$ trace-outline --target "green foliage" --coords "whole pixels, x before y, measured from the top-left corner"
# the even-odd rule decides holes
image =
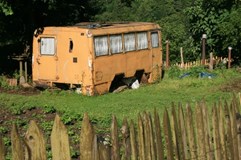
[[[78,113],[69,112],[67,108],[61,115],[61,119],[64,124],[67,125],[71,125],[75,123],[77,121],[82,121],[83,117],[83,115],[81,115]]]
[[[181,74],[182,73],[181,69],[177,66],[173,66],[171,67],[167,70],[164,72],[168,72],[164,74],[167,74],[167,77],[173,79],[174,79],[178,78]]]
[[[3,137],[3,141],[5,146],[10,146],[11,144],[11,139],[8,137]]]
[[[219,0],[212,1],[204,0],[195,1],[195,5],[191,7],[185,8],[185,12],[189,20],[190,26],[189,31],[193,34],[192,36],[195,41],[195,46],[200,46],[200,40],[203,33],[207,34],[207,52],[216,52],[218,56],[227,57],[228,46],[232,46],[234,49],[234,53],[232,56],[236,64],[240,64],[240,48],[241,44],[240,39],[240,30],[241,22],[240,20],[241,10],[238,2],[233,0],[232,1],[226,0],[219,1]]]
[[[23,113],[23,109],[21,108],[16,107],[12,108],[12,113],[15,115],[19,115]],[[13,104],[13,106],[14,106],[14,105]]]
[[[56,109],[52,106],[45,105],[43,108],[43,110],[45,114],[50,113],[55,113],[56,111]]]
[[[241,24],[240,15],[241,15],[240,2],[235,0],[199,0],[195,1],[191,0],[184,0],[180,1],[170,0],[96,0],[85,1],[65,0],[58,1],[56,0],[40,0],[16,1],[9,2],[5,0],[0,3],[0,12],[4,13],[0,17],[0,31],[1,33],[0,46],[19,46],[17,47],[11,47],[6,51],[1,51],[6,58],[14,53],[17,54],[23,53],[25,45],[32,45],[32,36],[35,29],[40,27],[47,26],[72,25],[81,21],[99,21],[103,22],[130,21],[138,21],[155,22],[160,24],[162,30],[163,48],[165,54],[165,41],[170,40],[170,58],[171,62],[178,62],[180,58],[180,47],[183,47],[185,61],[189,61],[194,60],[200,57],[201,47],[201,38],[203,33],[207,33],[207,53],[214,52],[219,56],[223,56],[227,54],[227,46],[233,47],[233,58],[236,64],[241,64],[240,51],[241,42],[240,29]],[[0,67],[1,73],[5,67]]]
[[[43,130],[44,130],[45,134],[50,135],[52,130],[53,125],[53,121],[47,122],[49,121],[43,121],[40,125]]]
[[[0,87],[5,88],[9,88],[8,81],[7,83],[7,78],[4,76],[0,76]]]
[[[6,127],[2,126],[0,126],[0,134],[3,135],[1,134],[5,134],[9,131],[8,130]]]
[[[6,1],[2,1],[1,3],[0,1],[0,14],[2,12],[4,15],[9,16],[7,15],[12,15],[13,13],[11,6],[10,7]]]

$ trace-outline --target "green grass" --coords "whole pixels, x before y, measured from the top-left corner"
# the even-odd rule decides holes
[[[165,78],[158,83],[150,85],[144,85],[136,90],[126,90],[120,93],[111,93],[100,96],[89,97],[87,96],[79,95],[73,92],[65,91],[52,92],[46,91],[40,92],[42,94],[30,96],[16,95],[4,93],[0,93],[0,105],[5,106],[17,112],[24,108],[39,107],[43,107],[51,109],[53,107],[60,112],[67,113],[70,115],[75,114],[82,115],[87,111],[91,118],[95,119],[101,123],[106,123],[110,121],[112,115],[116,115],[118,119],[123,119],[125,116],[129,119],[136,119],[138,114],[144,111],[148,111],[153,112],[155,107],[159,113],[162,114],[165,108],[170,108],[172,102],[177,105],[180,101],[185,106],[188,102],[193,106],[204,98],[208,106],[212,106],[214,102],[225,99],[230,100],[233,94],[232,92],[224,92],[220,90],[221,86],[236,78],[240,78],[241,74],[233,70],[220,71],[220,70],[216,72],[216,77],[211,79],[205,78],[195,78],[191,77],[182,79],[174,78],[175,79]],[[167,73],[165,77],[169,77]]]

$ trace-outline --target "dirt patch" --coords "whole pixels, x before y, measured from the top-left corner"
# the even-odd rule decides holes
[[[11,155],[11,132],[13,124],[16,124],[18,131],[19,135],[24,139],[24,136],[28,128],[30,120],[34,120],[37,124],[45,137],[46,145],[47,149],[47,153],[50,152],[50,148],[47,146],[50,146],[50,137],[54,121],[54,119],[57,113],[55,110],[40,108],[36,107],[30,109],[16,110],[10,110],[2,106],[0,106],[0,135],[3,139],[7,153],[6,154],[7,157]],[[77,126],[75,121],[72,121],[71,124],[66,125],[67,129],[71,132],[70,140],[70,144],[73,148],[72,153],[71,151],[72,159],[77,159],[79,155],[79,150],[78,148],[79,144],[77,140],[80,140],[76,138],[75,139],[72,137],[79,137],[80,132]],[[18,91],[17,94],[25,94],[24,95],[32,93],[33,92],[26,91],[28,92],[22,92],[20,93]],[[16,93],[12,92],[7,92],[10,93],[16,94]],[[46,155],[51,156],[51,153]],[[52,157],[47,157],[50,158]]]
[[[235,93],[240,92],[241,92],[241,78],[237,78],[239,79],[234,79],[227,83],[222,86],[221,86],[220,90],[221,88],[221,91],[226,92],[237,92]]]
[[[55,117],[55,114],[51,113],[45,113],[43,109],[39,108],[33,108],[25,110],[9,110],[2,106],[0,106],[0,125],[1,129],[0,130],[0,134],[4,136],[5,135],[9,135],[11,130],[11,126],[14,124],[15,124],[19,127],[19,131],[20,135],[23,135],[24,132],[26,132],[26,128],[31,120],[33,120],[37,122],[39,124],[53,121]]]
[[[25,96],[40,94],[41,91],[38,89],[33,87],[29,87],[25,88],[23,87],[11,89],[7,88],[7,89],[0,87],[0,94],[1,92],[4,93],[2,92],[12,94],[27,95]]]

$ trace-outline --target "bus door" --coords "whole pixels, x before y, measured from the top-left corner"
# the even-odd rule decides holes
[[[154,82],[158,77],[160,74],[161,57],[161,53],[160,40],[159,41],[160,37],[158,31],[155,31],[151,32],[151,37],[152,53],[152,67],[153,73],[152,71],[153,75],[152,75],[153,77]]]
[[[53,81],[58,79],[57,72],[57,63],[58,59],[56,49],[56,37],[40,37],[40,39],[38,39],[39,51],[39,53],[37,57],[36,56],[38,75],[38,79],[47,80],[53,80]]]

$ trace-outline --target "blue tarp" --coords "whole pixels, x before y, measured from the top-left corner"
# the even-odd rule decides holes
[[[215,77],[215,74],[204,72],[200,72],[199,75],[200,78],[211,78]],[[186,72],[188,73],[185,73],[178,77],[181,79],[189,76],[193,74],[190,72]]]

